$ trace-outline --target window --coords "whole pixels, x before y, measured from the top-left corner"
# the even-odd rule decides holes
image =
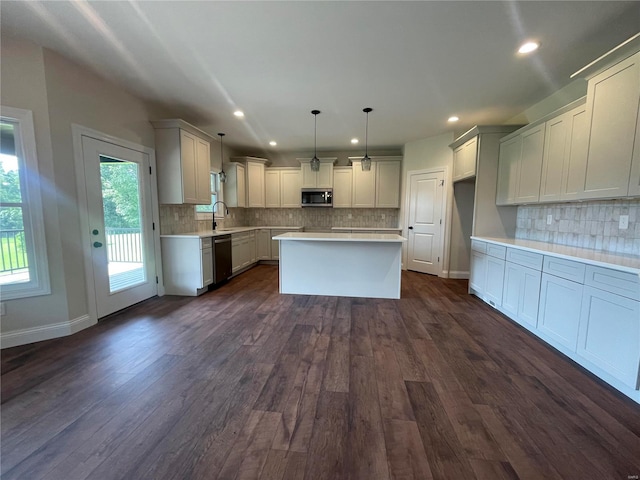
[[[212,219],[212,211],[216,218],[224,218],[224,209],[221,204],[213,205],[218,201],[223,201],[222,193],[218,174],[211,172],[210,176],[211,188],[211,203],[208,205],[196,205],[195,210],[197,220],[208,220]]]
[[[3,300],[41,295],[50,293],[49,279],[43,216],[33,120],[31,111],[0,106],[0,287]]]

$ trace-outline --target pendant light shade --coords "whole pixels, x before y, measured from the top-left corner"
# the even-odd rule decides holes
[[[312,171],[316,172],[320,170],[320,161],[317,156],[317,115],[321,113],[319,110],[312,110],[311,112],[314,116],[314,156],[310,162],[310,166]]]
[[[223,169],[223,138],[225,135],[225,133],[218,133],[218,134],[220,138],[221,160],[221,170],[219,174],[219,179],[221,183],[225,183],[227,178],[226,174]]]
[[[371,171],[371,159],[368,155],[368,115],[373,109],[369,107],[362,109],[366,114],[366,120],[365,143],[365,155],[362,159],[361,163],[362,171]]]

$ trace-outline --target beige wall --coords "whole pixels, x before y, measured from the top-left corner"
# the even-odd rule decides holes
[[[524,125],[533,122],[574,101],[586,95],[587,91],[587,81],[584,79],[577,79],[572,82],[561,89],[525,110],[518,115],[508,120],[504,125]]]
[[[19,41],[9,37],[2,37],[1,46],[2,67],[0,71],[0,101],[1,105],[30,110],[33,112],[39,173],[43,187],[41,191],[45,226],[45,233],[50,276],[51,295],[5,301],[6,313],[2,318],[0,328],[3,333],[15,330],[59,323],[69,320],[67,305],[67,294],[64,276],[62,248],[59,225],[58,197],[55,185],[52,147],[46,90],[44,61],[42,49],[35,44]]]
[[[402,226],[406,228],[405,217],[407,207],[406,202],[406,180],[407,172],[415,170],[434,169],[447,167],[449,173],[449,192],[446,203],[445,224],[444,256],[443,271],[449,271],[449,255],[450,219],[452,208],[452,200],[451,175],[453,159],[453,153],[449,145],[454,140],[453,131],[448,133],[411,142],[404,145],[403,154],[403,161],[401,177],[401,212],[400,217]],[[403,264],[407,265],[406,250],[406,244],[403,253]]]

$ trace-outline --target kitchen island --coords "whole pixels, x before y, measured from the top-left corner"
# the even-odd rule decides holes
[[[402,245],[407,239],[394,234],[334,233],[295,232],[276,236],[272,239],[279,241],[280,255],[279,273],[280,279],[280,293],[356,297],[400,299]]]

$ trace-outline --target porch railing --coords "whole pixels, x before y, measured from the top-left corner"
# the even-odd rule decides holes
[[[0,273],[12,273],[28,268],[28,261],[25,240],[24,229],[4,229],[0,231]]]
[[[142,240],[140,228],[107,228],[106,232],[108,251],[108,257],[110,262],[142,263]]]

